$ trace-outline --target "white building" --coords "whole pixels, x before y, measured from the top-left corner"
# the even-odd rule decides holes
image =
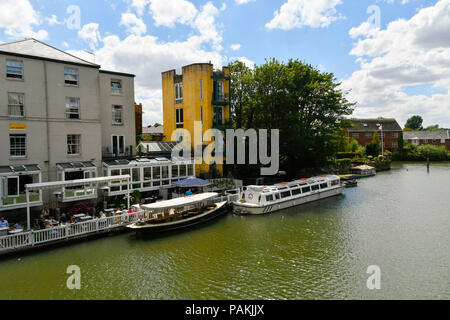
[[[111,174],[111,170],[102,170],[111,166],[112,161],[125,159],[121,168],[128,165],[131,169],[136,148],[134,100],[134,75],[124,73],[101,70],[99,65],[86,61],[34,39],[27,39],[22,41],[0,44],[0,96],[0,144],[2,148],[0,155],[0,211],[25,208],[25,184],[37,182],[73,180]],[[61,190],[62,194],[59,201],[64,202],[92,199],[98,198],[98,189],[88,186],[74,190]],[[40,206],[51,200],[52,194],[41,194],[31,195],[32,206]],[[171,162],[162,164],[152,161],[148,164],[155,172],[168,165],[171,172]],[[145,180],[143,168],[141,176],[133,176],[141,182],[142,190]],[[121,192],[114,191],[115,196]],[[154,184],[151,180],[152,189]]]

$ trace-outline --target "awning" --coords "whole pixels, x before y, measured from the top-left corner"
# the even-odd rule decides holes
[[[2,173],[4,174],[21,173],[40,172],[41,171],[40,167],[36,164],[33,164],[29,165],[25,165],[5,166],[0,166],[0,174]]]
[[[102,177],[86,179],[73,180],[69,181],[64,181],[48,182],[42,183],[28,184],[24,187],[29,191],[38,190],[51,189],[55,189],[64,187],[83,186],[81,185],[98,184],[105,183],[113,181],[130,181],[131,178],[130,175],[123,175],[119,176],[114,176]]]
[[[170,200],[158,202],[152,204],[146,205],[142,205],[141,207],[148,210],[163,210],[167,209],[183,207],[188,206],[208,200],[218,197],[218,193],[205,193],[201,194],[195,195],[187,197],[179,198]]]
[[[211,183],[208,181],[200,179],[193,177],[191,177],[186,179],[175,182],[173,184],[179,187],[183,187],[187,188],[192,187],[190,188],[201,187],[209,186]]]
[[[77,162],[63,163],[59,163],[55,164],[61,169],[64,170],[76,169],[89,168],[96,168],[95,164],[93,162],[89,161],[84,161],[82,162]]]

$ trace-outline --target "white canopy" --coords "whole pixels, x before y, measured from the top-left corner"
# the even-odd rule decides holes
[[[142,205],[141,208],[148,210],[163,210],[173,208],[177,208],[192,205],[203,201],[212,199],[218,196],[218,193],[205,193],[181,198],[164,201],[159,202],[147,205]]]
[[[29,191],[37,190],[52,189],[67,187],[78,186],[92,184],[96,184],[105,183],[113,181],[127,181],[130,179],[130,175],[124,175],[120,176],[114,176],[102,177],[86,179],[74,180],[66,181],[46,182],[42,183],[28,184],[24,187]]]

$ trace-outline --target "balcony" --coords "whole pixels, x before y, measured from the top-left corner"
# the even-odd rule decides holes
[[[217,94],[213,94],[212,103],[214,105],[228,105],[230,104],[229,95],[228,93],[221,93]]]

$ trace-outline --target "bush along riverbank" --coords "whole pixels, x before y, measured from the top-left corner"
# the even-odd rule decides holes
[[[336,172],[341,174],[349,172],[351,168],[362,165],[366,165],[374,167],[377,171],[381,171],[390,170],[392,161],[392,154],[388,151],[385,152],[385,155],[371,156],[365,156],[361,150],[353,152],[339,152],[335,161],[335,168]]]
[[[450,152],[446,150],[445,146],[439,146],[441,147],[430,145],[425,145],[417,146],[414,144],[408,144],[403,150],[403,151],[397,154],[393,155],[393,161],[430,161],[434,162],[443,161],[450,161]]]

